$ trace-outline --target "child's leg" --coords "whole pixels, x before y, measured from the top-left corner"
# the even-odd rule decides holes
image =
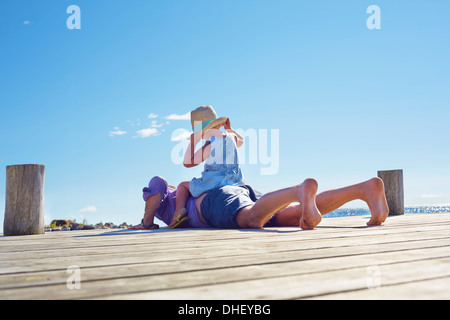
[[[189,185],[189,181],[184,181],[179,184],[177,188],[176,195],[176,204],[175,213],[174,217],[177,217],[181,212],[181,218],[182,218],[187,215],[187,211],[185,208],[187,202],[191,194],[190,195]],[[172,221],[169,226],[169,227],[176,224],[176,221]]]

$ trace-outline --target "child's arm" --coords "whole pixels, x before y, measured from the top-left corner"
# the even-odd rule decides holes
[[[236,143],[237,148],[241,147],[243,145],[244,141],[244,140],[240,134],[235,131],[235,130],[231,128],[230,121],[230,120],[228,117],[227,120],[225,124],[224,123],[224,127],[226,131],[235,135]]]
[[[186,168],[194,167],[202,163],[205,159],[209,157],[211,149],[210,143],[211,142],[207,141],[204,146],[195,152],[195,148],[198,143],[201,139],[203,133],[199,132],[191,135],[190,142],[186,151],[183,163]]]

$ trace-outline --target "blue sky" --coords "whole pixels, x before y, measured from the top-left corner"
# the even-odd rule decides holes
[[[354,1],[246,0],[100,1],[72,0],[24,1],[0,2],[0,207],[4,209],[5,165],[37,162],[46,165],[45,218],[74,218],[91,222],[138,223],[144,210],[140,191],[153,175],[162,175],[173,185],[201,174],[201,168],[187,169],[172,162],[171,153],[179,142],[171,140],[177,129],[190,130],[189,120],[172,120],[201,105],[212,104],[219,115],[229,116],[233,127],[245,130],[276,129],[279,133],[279,169],[275,175],[261,175],[262,162],[242,165],[246,181],[263,192],[295,184],[308,177],[317,178],[321,191],[358,182],[376,175],[377,170],[404,169],[406,205],[450,203],[450,130],[448,124],[450,116],[450,18],[450,2],[442,0],[428,1]],[[381,8],[381,30],[368,30],[366,8],[373,3]],[[77,4],[81,10],[81,30],[69,30],[66,25],[68,5]],[[361,207],[364,203],[352,202],[348,206]]]

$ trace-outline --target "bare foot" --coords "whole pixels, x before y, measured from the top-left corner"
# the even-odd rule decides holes
[[[316,205],[315,199],[318,187],[317,181],[313,179],[309,178],[304,181],[298,188],[299,189],[298,196],[302,209],[302,216],[299,224],[301,229],[306,230],[311,230],[315,228],[322,220],[322,216]]]
[[[368,205],[371,212],[371,218],[367,224],[368,225],[381,225],[386,219],[389,213],[389,209],[387,203],[385,195],[384,184],[381,178],[376,177],[369,180],[365,183],[364,190],[364,200]]]

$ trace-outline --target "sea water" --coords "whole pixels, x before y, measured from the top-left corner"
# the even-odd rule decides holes
[[[442,205],[431,205],[413,206],[405,207],[405,214],[422,213],[438,213],[443,212],[450,213],[450,204],[444,204]],[[370,210],[367,208],[341,208],[323,216],[324,218],[343,217],[353,216],[370,215]]]

